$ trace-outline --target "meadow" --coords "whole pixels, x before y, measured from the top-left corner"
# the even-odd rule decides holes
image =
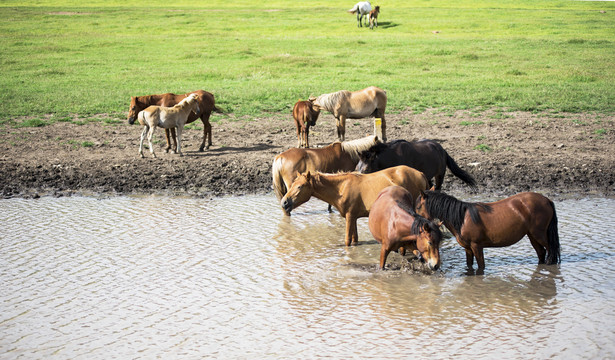
[[[347,13],[354,1],[271,1],[254,3],[246,1],[149,1],[147,7],[136,1],[90,1],[85,5],[79,1],[8,1],[0,2],[0,66],[0,123],[10,123],[19,118],[41,118],[43,122],[72,116],[87,117],[100,113],[124,120],[130,96],[202,89],[215,93],[217,104],[230,116],[240,119],[288,114],[296,100],[343,89],[356,90],[373,84],[385,89],[389,97],[388,112],[469,109],[479,111],[492,108],[516,111],[583,112],[614,113],[615,107],[615,2],[507,0],[463,0],[373,1],[372,5],[381,5],[380,26],[374,30],[357,27],[355,16]]]

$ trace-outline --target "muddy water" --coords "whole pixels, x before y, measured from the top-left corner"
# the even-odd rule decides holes
[[[486,358],[615,358],[615,264],[614,199],[557,200],[562,248],[562,266],[539,266],[528,239],[506,249],[487,249],[485,276],[467,276],[464,252],[451,238],[442,245],[443,272],[434,274],[419,273],[396,253],[388,257],[392,270],[378,272],[379,245],[373,241],[364,218],[359,224],[360,246],[343,247],[344,221],[336,214],[327,213],[325,204],[314,199],[297,210],[290,219],[283,216],[272,195],[203,199],[162,197],[117,197],[102,199],[85,197],[0,200],[0,358],[64,358],[87,359],[128,358],[308,358],[321,357],[344,358],[448,358],[455,356]]]

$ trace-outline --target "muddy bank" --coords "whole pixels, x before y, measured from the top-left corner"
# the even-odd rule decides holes
[[[144,159],[139,158],[138,149],[141,126],[124,123],[91,122],[81,125],[65,122],[34,128],[17,128],[7,125],[0,128],[0,193],[2,197],[83,194],[170,194],[206,197],[233,194],[266,193],[271,191],[271,164],[275,155],[297,144],[295,129],[290,114],[239,122],[229,117],[213,123],[213,147],[203,152],[197,152],[202,136],[202,126],[184,131],[184,157],[164,153],[163,131],[157,131],[155,146],[158,158],[154,160],[147,151]],[[552,196],[615,196],[615,146],[613,126],[615,117],[597,114],[544,114],[488,112],[478,114],[460,111],[453,114],[430,112],[419,114],[406,113],[387,115],[387,133],[389,140],[428,138],[438,140],[460,166],[472,174],[480,185],[476,193],[502,196],[524,191],[539,191]],[[309,135],[312,146],[324,146],[336,140],[333,116],[326,114],[321,116]],[[370,135],[373,130],[372,119],[348,120],[346,134],[348,140]],[[466,187],[450,174],[442,187],[446,191],[467,191]]]

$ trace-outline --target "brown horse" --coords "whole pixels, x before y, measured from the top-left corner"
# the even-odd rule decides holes
[[[513,245],[527,235],[537,254],[539,264],[555,264],[560,262],[560,247],[558,231],[556,210],[552,201],[540,194],[531,192],[525,192],[491,203],[474,203],[464,202],[446,194],[432,191],[425,191],[418,198],[416,202],[416,209],[417,213],[429,219],[436,218],[440,219],[456,238],[458,242],[466,251],[467,268],[472,269],[474,256],[476,258],[479,271],[483,271],[485,267],[483,251],[484,247],[501,247]]]
[[[377,20],[380,10],[380,6],[374,6],[376,7],[372,10],[370,12],[368,15],[368,20],[370,29],[374,30],[373,29],[374,26],[378,27],[378,20]]]
[[[387,96],[385,91],[375,86],[371,86],[362,90],[352,92],[345,90],[338,91],[334,93],[326,94],[321,95],[315,98],[310,98],[314,103],[314,110],[324,110],[332,113],[336,120],[337,131],[338,139],[342,141],[345,139],[345,124],[347,118],[358,119],[373,116],[382,120],[382,140],[386,142],[386,131],[385,112],[387,101]]]
[[[414,248],[413,252],[421,261],[426,262],[431,270],[437,270],[440,266],[439,248],[442,236],[439,226],[419,215],[414,211],[413,198],[407,190],[399,186],[390,186],[381,191],[371,208],[369,216],[369,229],[376,240],[381,243],[380,268],[384,270],[387,257],[391,251],[399,251],[403,255],[407,247]]]
[[[316,122],[321,111],[313,109],[313,101],[307,100],[309,101],[298,101],[294,106],[292,114],[297,130],[298,143],[297,148],[309,148],[309,130],[310,126],[315,126]]]
[[[356,140],[334,143],[322,148],[308,149],[292,148],[276,156],[272,166],[273,188],[279,202],[298,174],[309,171],[313,172],[318,171],[325,173],[348,172],[354,170],[359,159],[359,153],[380,142],[376,136],[370,136]]]
[[[190,114],[186,123],[190,123],[200,118],[204,126],[204,134],[203,141],[198,151],[203,151],[206,147],[208,150],[212,143],[212,128],[209,119],[212,111],[221,112],[215,105],[214,95],[203,90],[197,90],[189,93],[178,95],[170,93],[131,97],[131,101],[128,116],[128,122],[132,125],[137,118],[137,114],[149,106],[154,105],[172,107],[191,94],[197,94],[199,98],[199,102],[200,114],[192,113]],[[165,129],[167,145],[166,152],[171,149],[175,153],[177,145],[175,129]],[[173,147],[171,147],[171,136],[173,143]]]
[[[365,173],[369,173],[389,167],[401,165],[406,165],[423,172],[428,179],[435,177],[435,190],[440,190],[444,179],[447,167],[454,175],[473,188],[476,187],[476,182],[471,175],[459,167],[455,161],[437,141],[425,139],[422,140],[409,142],[404,140],[397,140],[386,143],[377,144],[365,151],[359,154],[360,160],[355,170]]]
[[[349,173],[333,174],[314,173],[308,172],[301,174],[294,180],[287,193],[281,200],[281,204],[288,215],[294,209],[307,201],[313,196],[335,207],[346,220],[346,229],[345,242],[347,246],[358,241],[357,224],[357,218],[369,216],[369,212],[380,191],[386,187],[393,185],[398,185],[404,187],[415,197],[419,195],[421,190],[427,189],[427,180],[421,172],[406,166],[400,166],[386,169],[372,174]]]

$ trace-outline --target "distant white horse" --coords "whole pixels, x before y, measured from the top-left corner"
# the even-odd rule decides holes
[[[350,13],[357,13],[357,17],[358,27],[362,27],[362,20],[365,14],[365,18],[367,21],[367,16],[370,12],[372,10],[371,5],[369,1],[361,1],[363,2],[359,2],[351,9],[347,11]],[[365,23],[366,27],[369,24]]]
[[[150,106],[138,113],[138,120],[140,124],[144,126],[141,136],[139,151],[140,156],[143,157],[143,144],[146,134],[148,134],[148,140],[151,154],[154,158],[156,157],[152,143],[155,127],[161,127],[166,129],[177,128],[177,151],[182,157],[181,146],[181,137],[183,129],[191,112],[200,113],[200,109],[198,103],[198,94],[191,94],[176,105],[172,107],[167,107],[154,105]]]

